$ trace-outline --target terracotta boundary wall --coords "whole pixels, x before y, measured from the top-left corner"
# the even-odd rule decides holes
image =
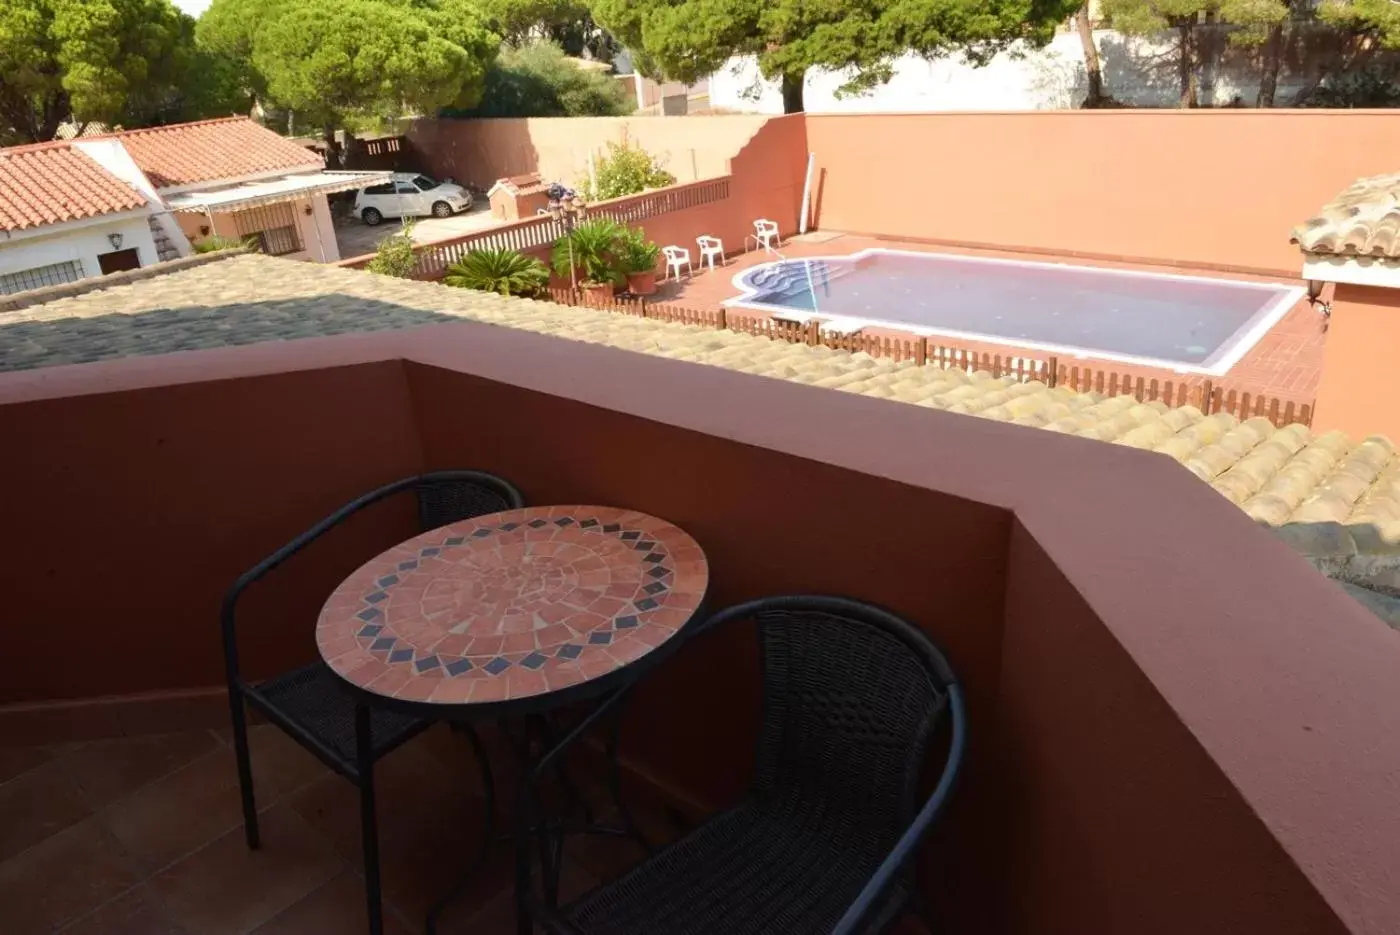
[[[1400,289],[1337,283],[1328,324],[1315,421],[1321,430],[1339,430],[1356,437],[1378,434],[1400,440],[1400,320]]]
[[[956,924],[981,932],[1170,935],[1188,931],[1319,935],[1400,931],[1391,875],[1400,858],[1400,737],[1388,728],[1400,694],[1400,647],[1391,631],[1178,465],[1152,453],[506,329],[460,323],[0,375],[0,432],[29,441],[26,456],[0,462],[5,487],[45,493],[5,502],[4,528],[27,547],[3,580],[15,619],[4,684],[12,691],[100,672],[67,688],[68,694],[127,684],[198,691],[217,678],[216,602],[229,576],[349,495],[402,472],[466,462],[516,475],[535,499],[621,500],[691,526],[712,552],[719,602],[786,587],[852,590],[917,618],[945,644],[968,685],[976,739],[957,807],[930,846],[930,876]],[[733,646],[696,644],[651,680],[624,733],[627,753],[653,776],[712,803],[742,776],[704,740],[736,738],[753,719],[740,666],[716,694],[713,670]],[[348,549],[297,575],[302,587],[270,592],[251,608],[248,655],[258,669],[313,651],[305,615],[371,543],[399,533],[412,517],[385,515]],[[592,451],[558,469],[559,450]],[[289,646],[288,628],[307,630],[306,645]]]
[[[678,245],[690,249],[693,260],[700,260],[696,240],[700,235],[720,237],[728,254],[741,252],[746,237],[753,233],[753,221],[762,218],[775,221],[785,236],[797,231],[806,165],[805,125],[800,116],[767,119],[729,163],[727,174],[591,204],[590,216],[612,218],[620,223],[642,229],[650,239],[661,245]],[[544,217],[533,217],[414,247],[419,259],[413,278],[440,280],[448,266],[476,247],[512,249],[548,262],[552,245],[565,232],[559,223]],[[342,267],[363,268],[372,258],[372,254],[341,260]]]
[[[1289,242],[1290,231],[1358,177],[1395,171],[1400,144],[1400,122],[1393,111],[1229,110],[1102,110],[806,116],[807,136],[819,168],[814,204],[818,226],[832,230],[1067,255],[1109,256],[1150,263],[1235,268],[1297,278],[1302,256]]]
[[[657,116],[556,118],[417,119],[406,133],[413,150],[426,171],[487,190],[497,179],[537,172],[548,182],[558,181],[571,186],[580,185],[588,176],[589,157],[604,154],[607,144],[628,141],[657,156],[680,183],[727,174],[729,161],[771,118],[759,115],[725,115],[686,119]]]

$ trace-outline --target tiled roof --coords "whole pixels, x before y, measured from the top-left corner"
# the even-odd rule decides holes
[[[267,172],[317,170],[325,167],[321,156],[242,116],[122,132],[116,135],[135,161],[157,188],[178,186],[245,177]]]
[[[516,195],[532,194],[544,191],[549,187],[536,172],[523,175],[499,179],[492,188],[493,192],[498,186]]]
[[[1305,253],[1333,255],[1400,258],[1400,173],[1359,179],[1323,208],[1319,214],[1294,230],[1292,241],[1299,244]]]
[[[1383,436],[1356,441],[1337,432],[1317,433],[1300,424],[1278,429],[1263,417],[1242,421],[1226,413],[1205,416],[1197,410],[1025,383],[829,349],[582,308],[572,308],[319,265],[248,255],[27,308],[4,317],[10,323],[0,328],[0,371],[319,335],[403,328],[467,319],[630,350],[1156,451],[1178,461],[1257,521],[1271,527],[1331,576],[1400,596],[1400,452]]]
[[[85,154],[72,148],[66,143],[48,143],[0,149],[0,230],[21,230],[139,208],[148,202],[139,192],[107,171]]]

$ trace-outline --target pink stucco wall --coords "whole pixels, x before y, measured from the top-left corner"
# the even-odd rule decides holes
[[[820,168],[816,208],[821,228],[962,243],[1197,265],[1246,267],[1297,277],[1302,258],[1289,241],[1289,232],[1358,176],[1396,171],[1400,146],[1400,120],[1393,111],[1234,110],[1068,111],[807,116],[807,134]]]
[[[61,659],[62,665],[11,665],[2,684],[7,702],[218,686],[217,600],[231,577],[338,501],[381,481],[425,467],[478,466],[512,476],[535,502],[612,502],[664,515],[692,531],[711,555],[717,604],[777,590],[838,590],[883,603],[917,621],[945,645],[969,689],[972,742],[969,769],[948,819],[930,841],[924,883],[956,930],[1000,935],[1247,933],[1334,935],[1400,931],[1392,869],[1400,862],[1400,739],[1391,727],[1400,692],[1400,645],[1397,636],[1177,464],[1144,451],[486,325],[460,323],[0,375],[0,431],[29,441],[24,457],[0,460],[5,488],[39,493],[6,501],[6,535],[26,545],[3,570],[12,660]],[[741,632],[727,643],[689,646],[645,683],[623,738],[628,762],[696,800],[715,802],[742,781],[755,707]],[[307,622],[330,585],[396,529],[387,515],[268,586],[247,620],[246,660],[255,673],[315,653]],[[732,663],[723,687],[714,682],[715,654]],[[560,470],[559,450],[587,452]]]

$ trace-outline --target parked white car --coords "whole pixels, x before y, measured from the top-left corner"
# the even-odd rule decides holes
[[[365,224],[372,226],[380,224],[386,217],[412,217],[429,216],[445,218],[472,206],[472,194],[461,186],[450,182],[440,182],[424,174],[406,173],[395,173],[390,181],[360,189],[356,194],[354,212]]]

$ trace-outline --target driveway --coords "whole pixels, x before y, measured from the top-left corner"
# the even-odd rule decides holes
[[[441,240],[477,231],[502,223],[491,216],[488,203],[480,197],[469,211],[442,219],[427,217],[417,219],[412,233],[413,240],[417,243]],[[336,236],[342,259],[373,253],[381,240],[397,232],[401,223],[391,218],[372,228],[355,218],[346,217],[336,220]]]

